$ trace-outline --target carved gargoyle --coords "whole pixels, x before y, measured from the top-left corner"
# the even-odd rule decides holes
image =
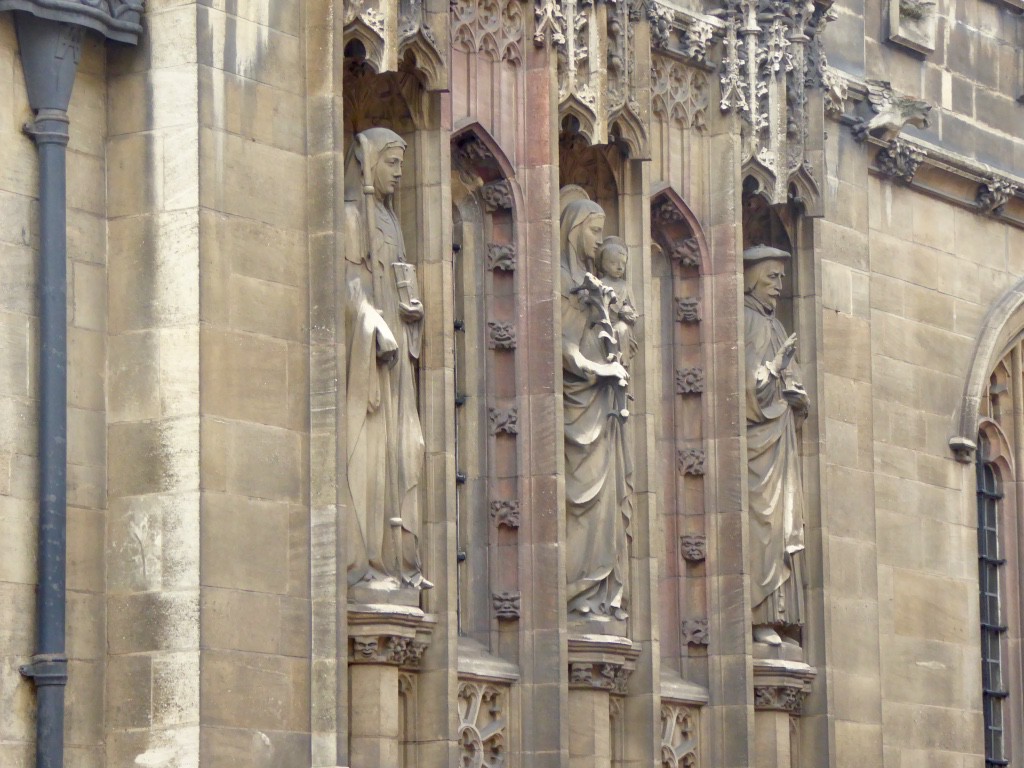
[[[889,81],[867,80],[868,101],[876,115],[868,120],[860,119],[851,128],[854,138],[860,141],[866,140],[869,135],[889,142],[898,136],[907,124],[920,128],[928,128],[931,106],[925,101],[895,94]]]

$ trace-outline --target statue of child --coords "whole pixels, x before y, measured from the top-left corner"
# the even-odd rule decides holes
[[[618,300],[611,309],[615,320],[614,325],[624,366],[628,368],[638,347],[634,329],[639,317],[634,304],[626,275],[628,260],[628,250],[626,245],[619,237],[609,236],[603,240],[599,250],[596,264],[599,276],[604,286],[613,289]]]

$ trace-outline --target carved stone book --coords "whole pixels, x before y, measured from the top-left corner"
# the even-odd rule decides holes
[[[394,272],[399,299],[402,303],[408,305],[420,298],[416,276],[416,270],[415,265],[407,262],[395,262],[391,265]]]
[[[420,296],[416,276],[416,266],[407,262],[393,262],[391,266],[394,273],[399,301],[406,305],[411,305],[414,300],[419,300]],[[419,359],[421,346],[421,323],[404,323],[408,340],[409,353],[412,358]]]

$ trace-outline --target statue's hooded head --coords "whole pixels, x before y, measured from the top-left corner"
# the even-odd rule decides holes
[[[375,127],[366,130],[354,136],[346,158],[345,175],[345,200],[351,202],[363,200],[368,188],[372,187],[376,198],[389,201],[394,193],[397,181],[401,174],[401,162],[407,143],[396,133],[387,128]]]
[[[586,272],[596,272],[595,262],[598,249],[602,241],[605,216],[603,209],[599,204],[588,199],[577,199],[564,206],[561,216],[560,241],[562,268],[567,271],[573,285],[579,284]]]

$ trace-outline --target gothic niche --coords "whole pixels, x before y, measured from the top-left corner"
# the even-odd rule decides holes
[[[454,307],[456,455],[457,472],[456,513],[459,556],[459,632],[493,649],[492,633],[515,632],[519,602],[495,597],[518,595],[517,558],[504,555],[516,546],[520,516],[517,482],[517,441],[520,428],[516,398],[517,316],[515,311],[517,251],[514,195],[499,150],[484,133],[475,128],[458,133],[452,140],[453,259]]]
[[[801,207],[798,200],[791,198],[785,204],[773,205],[768,202],[759,180],[750,175],[744,179],[742,191],[742,216],[743,250],[758,245],[770,245],[792,254],[794,247],[789,233],[794,231],[801,214]],[[780,319],[787,328],[792,327],[793,269],[788,267],[784,280],[782,301],[778,304],[777,311]]]
[[[430,91],[439,91],[447,87],[448,77],[446,57],[440,53],[448,49],[444,26],[431,28],[427,4],[421,0],[351,0],[345,3],[343,16],[346,56],[350,56],[349,50],[358,45],[360,57],[368,61],[376,72],[393,72],[409,64],[419,70]],[[388,39],[397,32],[396,40]]]
[[[564,119],[559,139],[559,184],[562,189],[573,186],[579,187],[589,199],[599,203],[606,215],[604,235],[618,235],[619,209],[619,182],[626,153],[623,147],[614,144],[602,145],[591,145],[579,130],[574,118],[570,116]],[[562,205],[567,202],[563,196]]]
[[[794,328],[792,298],[794,250],[783,217],[796,224],[797,216],[793,205],[770,207],[749,183],[744,188],[744,252],[745,391],[748,446],[748,517],[749,539],[748,566],[750,571],[753,640],[768,647],[793,649],[798,658],[805,618],[804,539],[805,508],[797,432],[808,414],[810,404],[798,359],[798,338],[788,330]]]
[[[400,63],[397,71],[378,73],[368,58],[364,44],[358,39],[347,43],[345,50],[345,65],[343,99],[346,138],[371,127],[384,126],[404,135],[418,129],[433,127],[437,110],[434,106],[435,99],[428,96],[423,73],[417,69],[414,58],[408,57]],[[406,166],[411,170],[416,165],[407,161]]]
[[[694,218],[676,194],[668,189],[651,199],[652,254],[652,293],[658,303],[659,322],[656,327],[654,359],[660,361],[661,418],[656,435],[662,485],[658,488],[663,503],[664,550],[661,559],[664,663],[683,676],[697,680],[702,679],[702,671],[694,667],[706,653],[706,646],[691,643],[683,630],[687,617],[707,615],[704,560],[682,560],[676,548],[683,535],[704,537],[704,475],[706,471],[703,422],[706,394],[710,387],[703,358],[700,307],[703,249]]]
[[[357,602],[418,604],[418,591],[433,586],[423,575],[420,551],[425,445],[418,404],[418,364],[422,349],[422,324],[426,312],[420,297],[417,267],[406,247],[394,204],[408,143],[388,128],[373,127],[356,134],[350,142],[345,168],[345,194],[343,295],[347,381],[345,389],[347,489],[350,539],[348,569],[350,598]]]

